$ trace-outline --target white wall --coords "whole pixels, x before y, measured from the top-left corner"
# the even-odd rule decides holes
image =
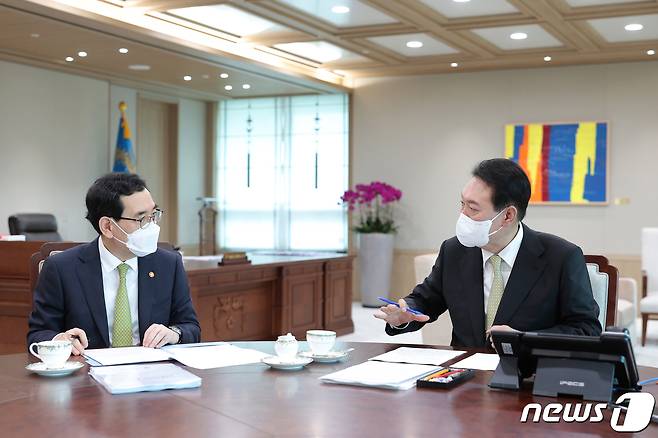
[[[658,111],[658,62],[636,63],[394,78],[357,80],[353,108],[353,179],[355,183],[381,179],[398,187],[404,192],[398,216],[400,228],[395,247],[405,250],[437,248],[443,240],[454,235],[454,225],[458,214],[459,196],[473,166],[482,159],[504,156],[504,125],[508,123],[595,120],[607,120],[610,124],[609,155],[610,199],[629,197],[631,204],[600,206],[534,206],[529,208],[525,222],[531,227],[560,235],[582,246],[585,252],[611,254],[640,254],[640,227],[658,225]]]
[[[0,233],[8,234],[7,217],[14,213],[27,212],[53,213],[58,221],[60,234],[67,240],[86,241],[96,234],[84,217],[86,213],[84,197],[89,186],[97,176],[108,169],[107,143],[108,139],[108,110],[109,88],[106,82],[0,61],[0,199]]]
[[[205,195],[205,180],[206,106],[204,102],[186,99],[179,100],[178,160],[178,246],[198,245],[199,229],[199,220],[197,213],[202,204],[196,198]]]
[[[127,114],[129,126],[132,132],[133,147],[137,149],[137,101],[140,90],[113,85],[107,82],[18,64],[0,61],[0,234],[8,234],[7,216],[19,212],[49,212],[56,216],[62,236],[65,240],[85,241],[95,237],[96,233],[84,217],[86,213],[84,198],[89,187],[96,178],[110,171],[113,165],[119,116],[118,103],[123,100],[128,104]],[[179,104],[179,154],[178,158],[179,244],[191,246],[198,244],[198,220],[196,215],[199,205],[195,198],[204,195],[206,107],[204,102],[174,97],[162,96],[167,100]]]

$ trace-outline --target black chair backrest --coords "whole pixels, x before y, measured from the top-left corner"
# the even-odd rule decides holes
[[[16,214],[9,217],[9,226],[10,234],[15,235],[25,235],[27,241],[62,241],[61,237],[57,231],[57,223],[55,217],[51,214],[30,213],[26,214]]]

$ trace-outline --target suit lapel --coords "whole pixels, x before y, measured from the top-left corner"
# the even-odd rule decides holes
[[[494,322],[495,325],[507,325],[546,267],[546,261],[540,257],[544,250],[544,248],[536,234],[533,230],[524,225],[524,236],[502,297]]]
[[[98,243],[98,238],[84,247],[81,252],[79,258],[81,262],[78,266],[77,273],[81,286],[84,292],[83,294],[95,323],[101,335],[105,345],[109,347],[109,338],[107,314],[105,303],[103,281]]]
[[[464,248],[460,262],[463,290],[468,307],[474,338],[476,345],[484,345],[485,339],[484,334],[485,330],[484,319],[483,273],[482,253],[480,248]]]
[[[146,330],[152,324],[151,319],[151,312],[153,304],[154,289],[155,285],[154,278],[149,277],[149,273],[154,272],[154,265],[153,260],[154,254],[147,256],[138,258],[138,312],[139,318],[140,340],[142,339]]]

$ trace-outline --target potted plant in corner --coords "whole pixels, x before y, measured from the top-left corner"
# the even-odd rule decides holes
[[[390,289],[390,283],[393,257],[394,235],[397,229],[393,219],[393,208],[396,202],[401,199],[402,192],[396,188],[385,183],[375,181],[369,184],[357,184],[354,190],[346,190],[341,199],[350,211],[356,212],[358,223],[353,229],[358,235],[358,258],[360,273],[360,290],[363,307],[379,307],[381,304],[377,297],[389,295]]]

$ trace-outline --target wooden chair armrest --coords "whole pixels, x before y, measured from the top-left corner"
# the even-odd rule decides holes
[[[648,280],[646,271],[644,270],[642,270],[642,298],[646,297],[648,292],[647,289]]]

